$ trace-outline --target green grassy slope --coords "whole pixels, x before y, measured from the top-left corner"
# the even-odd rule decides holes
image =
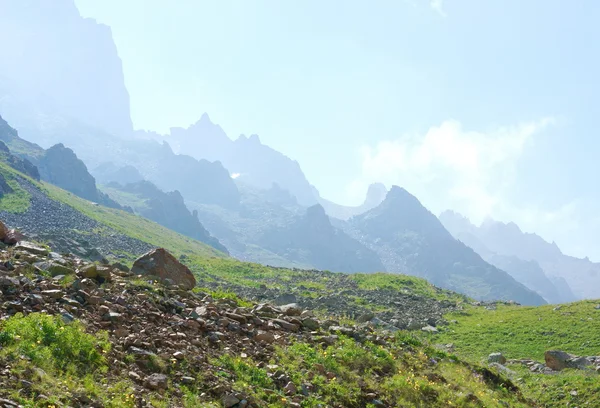
[[[199,241],[186,237],[158,224],[139,216],[134,215],[125,211],[108,208],[86,200],[51,184],[44,182],[38,182],[9,167],[6,163],[0,162],[0,172],[15,191],[4,196],[0,201],[0,209],[11,212],[24,213],[29,207],[30,196],[19,184],[19,180],[25,180],[40,189],[49,197],[54,200],[68,205],[87,216],[110,228],[126,235],[154,246],[166,248],[177,256],[185,255],[193,260],[197,258],[225,257],[226,255]]]
[[[219,257],[225,257],[223,253],[205,244],[177,233],[145,218],[131,214],[125,211],[113,209],[101,206],[78,197],[73,194],[47,183],[40,183],[50,198],[68,205],[89,217],[119,232],[158,247],[164,247],[177,256],[185,255],[192,258]]]
[[[456,355],[469,361],[480,363],[492,352],[501,352],[509,359],[531,359],[544,363],[544,352],[553,349],[562,350],[580,356],[600,356],[600,310],[595,309],[599,302],[587,300],[558,306],[552,305],[533,307],[498,305],[496,310],[488,310],[483,307],[468,307],[465,311],[448,314],[446,319],[458,321],[438,333],[429,340],[443,344],[453,343]],[[509,364],[508,368],[516,372],[514,376],[526,396],[538,402],[540,407],[586,406],[593,407],[600,407],[600,379],[596,371],[566,370],[550,375],[530,372],[528,367],[518,364]]]
[[[128,206],[134,209],[145,209],[149,207],[145,199],[136,194],[123,191],[119,189],[108,186],[103,185],[99,185],[98,188],[103,192],[109,195],[113,199],[123,206]]]

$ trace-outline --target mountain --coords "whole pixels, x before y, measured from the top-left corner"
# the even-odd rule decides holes
[[[503,223],[489,219],[485,221],[478,227],[472,224],[464,217],[448,211],[440,215],[440,219],[452,234],[462,240],[473,242],[473,237],[490,252],[495,254],[499,257],[515,257],[525,262],[536,263],[541,268],[556,290],[561,294],[559,298],[561,302],[570,301],[577,299],[590,299],[600,297],[600,264],[591,262],[588,258],[580,259],[563,254],[555,242],[549,243],[536,234],[523,232],[515,223]],[[547,286],[547,283],[539,283],[540,287]]]
[[[145,180],[144,178],[137,168],[130,165],[119,166],[112,162],[105,162],[93,169],[93,172],[97,181],[101,184],[106,184],[114,182],[124,185]]]
[[[129,95],[125,86],[121,61],[109,27],[98,23],[94,20],[81,17],[73,0],[58,0],[50,2],[43,0],[0,0],[0,48],[10,63],[0,64],[0,77],[4,77],[29,94],[34,93],[53,104],[66,116],[76,118],[92,126],[106,129],[113,134],[130,134],[133,130],[129,111]]]
[[[333,227],[322,206],[316,205],[308,208],[305,215],[296,219],[290,224],[268,231],[260,238],[259,242],[262,246],[286,259],[310,265],[318,269],[349,273],[362,272],[380,272],[386,270],[376,253],[348,235],[340,229]]]
[[[105,129],[110,133],[125,135],[132,133],[132,123],[130,118],[129,95],[124,83],[122,65],[109,27],[98,23],[94,20],[82,18],[72,0],[55,0],[50,2],[43,0],[0,0],[0,45],[5,63],[0,64],[0,82],[7,81],[31,97],[37,106],[52,105],[64,116],[78,119],[91,126]]]
[[[479,229],[466,218],[461,215],[451,211],[446,211],[439,216],[439,219],[446,228],[454,237],[473,249],[487,262],[509,273],[512,277],[540,295],[550,303],[562,303],[576,300],[569,287],[564,281],[557,284],[548,276],[536,261],[522,259],[515,255],[498,254],[488,248],[479,235]]]
[[[231,140],[220,126],[211,121],[208,114],[204,113],[200,120],[186,129],[177,127],[170,129],[170,133],[164,136],[149,132],[136,132],[139,138],[150,138],[161,141],[165,140],[173,147],[174,152],[184,152],[198,159],[205,159],[211,161],[220,161],[231,173],[236,175],[241,182],[263,189],[267,189],[276,184],[285,189],[295,196],[299,203],[305,206],[315,205],[317,201],[313,188],[307,180],[298,163],[279,152],[262,143],[257,135],[246,136],[242,135],[235,140]]]
[[[102,187],[103,191],[120,204],[131,208],[138,214],[172,230],[205,243],[224,253],[228,253],[227,249],[205,229],[198,219],[197,212],[190,212],[185,205],[183,198],[178,191],[164,193],[149,181],[138,181],[138,182],[121,185],[114,182]]]
[[[487,263],[469,247],[453,238],[436,217],[427,210],[416,198],[400,187],[393,186],[382,203],[366,213],[356,216],[349,221],[347,232],[378,253],[388,272],[405,273],[425,278],[438,286],[460,292],[479,299],[498,299],[513,300],[525,304],[544,304],[543,298],[516,281],[507,273]]]
[[[0,139],[14,156],[20,157],[21,163],[18,167],[11,163],[12,167],[28,175],[37,180],[42,180],[52,183],[85,199],[114,208],[121,208],[118,204],[97,189],[95,180],[83,162],[76,156],[72,150],[67,148],[63,144],[58,144],[46,150],[37,145],[20,138],[18,132],[14,129],[0,116]]]
[[[343,220],[347,220],[352,217],[363,213],[379,205],[385,199],[387,192],[385,185],[381,183],[374,183],[369,186],[368,189],[365,200],[362,205],[354,207],[344,206],[334,203],[319,196],[319,202],[323,207],[328,215],[335,218]]]

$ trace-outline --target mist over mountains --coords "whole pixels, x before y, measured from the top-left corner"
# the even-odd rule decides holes
[[[558,247],[533,234],[523,234],[515,224],[488,223],[477,228],[455,214],[445,213],[438,219],[407,191],[395,185],[389,191],[382,183],[370,186],[363,204],[353,208],[326,201],[304,175],[299,163],[261,142],[258,135],[231,137],[205,113],[199,113],[199,120],[188,128],[174,127],[165,136],[151,130],[133,130],[128,94],[120,60],[109,28],[80,16],[72,0],[58,0],[54,2],[0,0],[0,50],[10,64],[0,65],[0,112],[11,127],[17,129],[21,138],[6,142],[12,153],[35,164],[44,179],[90,201],[131,211],[243,260],[278,266],[324,269],[346,273],[386,271],[421,276],[440,286],[484,300],[501,299],[536,305],[599,296],[597,264],[563,255]]]

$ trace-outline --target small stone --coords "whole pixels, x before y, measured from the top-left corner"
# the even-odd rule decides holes
[[[296,394],[297,390],[297,389],[293,382],[289,381],[287,384],[283,389],[286,395],[292,395]]]
[[[430,325],[428,325],[426,326],[421,328],[421,330],[426,332],[433,333],[437,333],[438,331],[438,329]]]
[[[162,374],[155,373],[147,377],[144,381],[144,386],[149,389],[154,390],[163,390],[167,388],[168,384],[168,379],[166,375]]]
[[[232,394],[227,394],[229,395],[225,395],[222,399],[222,401],[224,408],[230,408],[238,404],[240,401],[236,396]]]
[[[195,380],[193,377],[185,376],[181,378],[181,380],[183,384],[188,385],[194,384]]]
[[[253,338],[258,342],[264,342],[270,344],[272,344],[275,340],[274,335],[270,332],[259,331],[257,335]]]

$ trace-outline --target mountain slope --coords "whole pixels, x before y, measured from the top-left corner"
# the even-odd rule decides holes
[[[0,174],[15,187],[15,191],[3,197],[0,201],[0,217],[8,226],[20,229],[28,236],[47,241],[58,251],[72,252],[84,257],[95,254],[127,262],[154,247],[164,246],[166,240],[171,251],[178,255],[185,255],[192,258],[203,257],[224,257],[224,254],[205,244],[191,238],[185,237],[146,219],[121,210],[101,206],[76,196],[49,183],[35,181],[10,167],[5,162],[0,162]],[[17,195],[19,200],[12,199]]]
[[[196,212],[192,213],[188,210],[180,193],[176,191],[165,193],[149,181],[141,181],[122,186],[116,183],[101,187],[110,197],[124,206],[131,207],[138,214],[175,231],[205,243],[222,252],[228,253],[227,249],[203,227],[198,218]]]
[[[98,190],[94,179],[83,162],[75,155],[73,151],[61,144],[57,144],[46,150],[35,144],[20,138],[18,132],[14,129],[0,116],[0,141],[4,142],[10,150],[10,153],[20,157],[24,166],[30,165],[35,168],[36,175],[31,173],[33,169],[16,168],[12,163],[11,166],[37,180],[41,179],[65,189],[85,199],[114,208],[120,208],[117,203]]]
[[[535,275],[531,275],[528,279],[538,281],[536,289],[551,297],[558,296],[558,302],[566,302],[584,298],[595,298],[600,296],[600,289],[595,285],[600,284],[600,264],[593,263],[587,259],[580,259],[564,255],[555,243],[549,243],[536,234],[525,233],[514,223],[504,223],[488,220],[478,227],[471,224],[464,216],[448,211],[439,216],[452,234],[470,245],[475,240],[488,251],[496,255],[497,262],[505,262],[511,258],[517,258],[525,265],[535,263],[542,269],[546,276],[546,280],[540,280],[539,271]]]
[[[558,287],[545,273],[538,263],[532,260],[524,260],[513,255],[500,255],[490,250],[477,235],[478,231],[477,227],[470,223],[468,219],[459,214],[450,211],[446,211],[438,217],[442,223],[453,236],[474,250],[487,262],[507,272],[518,281],[525,285],[530,289],[538,293],[550,303],[562,303],[576,300],[575,296],[570,292],[570,288],[564,282],[560,284],[561,290]]]
[[[525,304],[541,304],[545,303],[542,297],[526,288],[506,273],[487,263],[471,249],[451,236],[444,228],[437,218],[421,205],[417,199],[401,188],[394,186],[380,206],[350,220],[348,232],[379,254],[388,272],[407,273],[426,278],[436,285],[469,295],[481,299],[498,299],[513,300]]]
[[[315,268],[347,273],[360,272],[380,272],[385,270],[377,254],[349,236],[343,231],[332,226],[322,206],[316,205],[307,209],[306,214],[281,228],[276,228],[267,232],[260,238],[259,243],[267,249],[276,253],[287,259],[311,265]]]

